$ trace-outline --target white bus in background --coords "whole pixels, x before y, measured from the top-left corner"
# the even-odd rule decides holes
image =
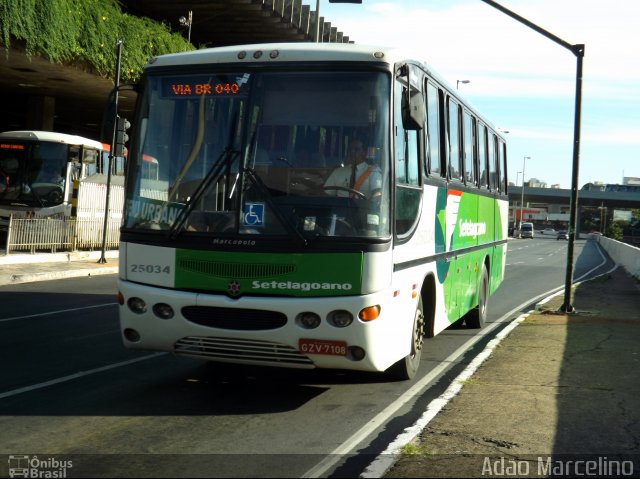
[[[66,215],[70,214],[74,179],[82,179],[97,173],[102,173],[108,162],[109,146],[97,141],[79,136],[46,131],[23,130],[25,131],[9,131],[0,133],[0,231],[7,231],[10,216],[29,218]]]

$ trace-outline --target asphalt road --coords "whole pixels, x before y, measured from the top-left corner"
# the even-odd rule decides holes
[[[0,287],[0,431],[0,455],[31,454],[74,461],[68,476],[94,477],[355,477],[405,428],[414,423],[429,402],[443,392],[454,377],[500,329],[543,294],[564,285],[567,242],[544,237],[531,240],[510,240],[505,280],[489,304],[489,324],[481,332],[453,327],[428,341],[418,377],[407,382],[389,382],[383,375],[334,371],[303,371],[218,365],[156,353],[127,351],[120,341],[115,295],[116,275],[98,276]],[[575,278],[587,273],[605,260],[595,243],[575,242]]]

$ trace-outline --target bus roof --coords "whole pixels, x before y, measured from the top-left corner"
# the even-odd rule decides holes
[[[146,66],[173,66],[187,64],[257,63],[274,62],[331,61],[360,61],[376,63],[393,63],[386,57],[393,49],[381,47],[339,43],[315,43],[299,42],[297,43],[271,43],[218,47],[164,55],[152,58]]]
[[[104,145],[100,142],[83,137],[80,136],[48,131],[26,130],[20,130],[16,131],[8,131],[0,133],[0,140],[7,140],[38,141],[43,141],[73,145],[80,145],[95,148],[100,150],[104,149]]]

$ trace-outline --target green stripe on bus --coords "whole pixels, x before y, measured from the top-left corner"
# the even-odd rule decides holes
[[[363,253],[329,253],[307,254],[273,253],[242,253],[207,251],[198,251],[179,249],[176,252],[176,288],[205,290],[225,293],[235,297],[246,294],[312,297],[357,295],[361,293]]]

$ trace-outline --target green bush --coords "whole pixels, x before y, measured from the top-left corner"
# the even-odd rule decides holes
[[[613,220],[607,228],[606,235],[608,237],[620,241],[623,239],[623,229],[621,223]]]
[[[121,77],[122,82],[135,81],[140,77],[143,67],[152,56],[195,49],[180,33],[172,33],[167,25],[142,17],[138,17],[123,13],[117,0],[0,0],[0,45],[9,50],[13,40],[23,44],[27,55],[38,55],[58,64],[85,64],[95,73],[106,78],[115,78],[116,43],[119,38],[123,38]]]

